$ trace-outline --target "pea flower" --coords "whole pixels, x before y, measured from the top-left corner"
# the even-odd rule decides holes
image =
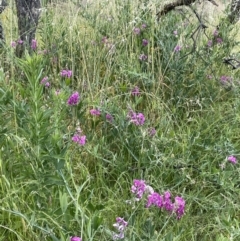
[[[142,198],[142,197],[146,189],[146,185],[144,180],[140,180],[134,179],[133,182],[133,184],[131,188],[131,192],[135,194],[137,202],[138,201]]]
[[[180,51],[182,47],[179,45],[178,45],[174,48],[174,52],[179,52]]]
[[[232,156],[229,156],[227,160],[233,164],[236,164],[237,162],[237,158],[235,156],[231,155]]]
[[[175,198],[175,202],[174,204],[175,208],[175,212],[177,216],[177,219],[180,219],[183,215],[185,211],[185,201],[182,197],[176,196]]]
[[[138,27],[134,28],[133,32],[135,33],[133,34],[139,35],[141,31],[140,28],[136,28]]]
[[[32,50],[36,50],[37,48],[37,43],[36,39],[32,39],[31,44],[31,46]]]
[[[79,101],[80,97],[78,92],[74,92],[69,98],[67,102],[69,106],[70,104],[70,106],[73,105],[77,105]]]
[[[139,125],[143,125],[145,121],[145,117],[142,113],[138,113],[134,112],[131,110],[128,114],[129,119],[130,117],[130,122],[133,123],[138,126]]]
[[[139,60],[144,61],[146,61],[148,58],[148,56],[144,54],[140,54],[139,59]]]
[[[78,134],[76,134],[72,137],[72,141],[76,143],[77,143],[82,146],[85,145],[86,141],[86,136],[84,135],[82,136]]]
[[[113,240],[117,240],[125,238],[124,237],[124,232],[128,224],[123,218],[119,217],[116,218],[116,223],[113,224],[113,226],[117,229],[118,233],[114,233],[113,236]]]
[[[132,89],[131,94],[134,96],[139,96],[140,94],[139,88],[140,87],[136,86]]]
[[[91,109],[90,112],[91,115],[96,116],[100,116],[101,115],[101,111],[98,109]]]
[[[113,116],[112,115],[107,113],[106,116],[106,120],[110,122],[110,124],[113,120]]]
[[[80,237],[76,236],[72,237],[71,237],[70,241],[82,241],[82,239]]]
[[[159,208],[163,207],[163,197],[159,194],[156,192],[153,193],[148,196],[147,206],[146,204],[146,206],[147,208],[153,205],[159,207]]]
[[[70,78],[72,75],[72,71],[70,70],[62,70],[60,73],[62,77],[65,77]]]
[[[145,46],[149,45],[148,44],[148,40],[144,39],[142,41],[142,45]]]

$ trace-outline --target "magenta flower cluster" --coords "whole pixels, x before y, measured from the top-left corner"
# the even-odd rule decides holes
[[[224,75],[220,77],[220,80],[222,84],[227,84],[231,82],[232,80],[233,79],[229,76],[226,76]]]
[[[94,108],[90,110],[90,114],[94,116],[100,116],[101,115],[101,111],[98,109]]]
[[[46,87],[50,87],[50,82],[48,81],[48,77],[47,76],[45,77],[41,80],[41,84],[45,86]]]
[[[137,201],[138,201],[142,198],[145,193],[148,194],[146,208],[148,208],[152,206],[154,206],[158,208],[163,209],[167,211],[172,214],[173,213],[177,214],[176,215],[177,219],[179,219],[184,215],[185,209],[185,201],[182,197],[176,196],[175,199],[174,204],[171,199],[171,194],[168,190],[162,195],[161,195],[153,190],[153,188],[147,185],[146,184],[144,180],[134,180],[131,188],[131,192],[136,195],[135,196]]]
[[[119,217],[116,218],[116,223],[115,223],[112,225],[116,228],[117,232],[118,233],[114,233],[113,236],[113,240],[117,240],[125,238],[124,237],[124,233],[126,228],[128,224],[123,218]]]
[[[72,71],[70,70],[62,70],[60,73],[61,76],[64,77],[70,78],[72,75]]]
[[[137,113],[131,110],[130,110],[128,114],[128,118],[130,119],[130,123],[132,123],[138,126],[141,125],[143,125],[145,121],[145,117],[144,114],[141,113]]]
[[[68,104],[68,105],[72,106],[73,105],[77,105],[79,101],[80,97],[80,96],[78,92],[74,92],[69,98],[67,102]]]
[[[144,180],[135,180],[137,179],[133,180],[133,184],[131,188],[131,192],[134,193],[137,199],[141,199],[143,195],[144,194],[146,189],[146,185]]]
[[[84,135],[76,134],[72,137],[72,141],[82,146],[85,145],[86,141],[86,136]]]
[[[132,89],[131,94],[131,95],[135,96],[139,96],[140,95],[140,91],[138,86],[136,86]]]
[[[77,236],[74,236],[70,238],[70,241],[82,241],[82,239],[81,238]]]
[[[228,157],[227,160],[233,164],[236,164],[237,162],[237,158],[234,156],[232,155]]]
[[[32,39],[31,44],[31,46],[32,50],[36,50],[37,48],[37,43],[36,39]]]

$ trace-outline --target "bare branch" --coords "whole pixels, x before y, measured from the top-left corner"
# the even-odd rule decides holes
[[[173,2],[165,5],[161,11],[156,14],[159,21],[160,17],[175,9],[176,7],[181,6],[188,6],[197,1],[195,0],[178,0],[175,2]],[[213,4],[213,5],[218,6],[216,2],[213,0],[207,0]]]

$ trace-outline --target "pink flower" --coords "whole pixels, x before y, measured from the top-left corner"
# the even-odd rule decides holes
[[[237,162],[237,158],[235,156],[231,155],[232,156],[229,156],[227,160],[233,164],[236,164]]]
[[[50,87],[50,83],[48,82],[46,82],[45,85],[45,87],[48,87],[46,88]]]
[[[152,127],[148,129],[148,132],[150,136],[154,136],[156,133],[156,129],[153,127]]]
[[[18,40],[17,41],[18,44],[23,44],[23,40],[20,39]]]
[[[139,125],[143,125],[145,121],[145,117],[142,113],[138,113],[134,112],[131,110],[130,112],[129,110],[128,117],[129,119],[130,117],[130,122],[133,123],[138,126]]]
[[[112,115],[107,113],[106,116],[106,120],[110,122],[110,124],[113,120],[113,119]]]
[[[213,40],[209,40],[207,44],[208,47],[211,47],[213,42],[211,41]]]
[[[11,43],[11,47],[13,47],[13,48],[17,46],[15,45],[17,45],[15,41],[12,41]]]
[[[142,45],[145,46],[149,45],[148,44],[148,40],[144,39],[142,41]]]
[[[133,182],[133,184],[131,188],[131,192],[135,194],[137,199],[139,199],[137,200],[141,199],[145,191],[146,185],[144,180],[140,180],[134,179]]]
[[[139,59],[139,60],[144,61],[146,61],[148,58],[148,56],[144,54],[140,54]]]
[[[32,39],[31,46],[32,49],[35,50],[36,50],[37,46],[37,42],[36,39]]]
[[[45,84],[47,82],[48,78],[46,75],[41,81],[41,84]]]
[[[77,105],[79,101],[80,97],[78,92],[74,92],[69,98],[67,102],[69,106],[70,104],[70,106],[73,105]]]
[[[75,236],[73,237],[72,238],[71,236],[70,241],[81,241],[83,240],[79,237]]]
[[[223,42],[223,40],[221,38],[217,38],[217,42],[218,44],[222,44]]]
[[[60,73],[62,77],[65,77],[70,78],[72,75],[72,71],[70,70],[62,70]]]
[[[96,116],[100,116],[101,115],[101,111],[98,109],[91,109],[90,112],[91,115]]]
[[[180,219],[183,215],[185,211],[185,201],[182,197],[176,196],[175,198],[175,202],[174,204],[175,208],[175,212],[177,216],[177,219]]]
[[[139,88],[140,87],[136,86],[132,89],[131,94],[134,96],[139,96],[140,94]]]
[[[219,33],[217,29],[216,28],[213,32],[213,36],[215,36],[215,37],[219,35]]]
[[[182,47],[179,45],[178,45],[174,48],[174,52],[179,52],[180,51]]]
[[[85,135],[81,136],[79,134],[75,134],[72,138],[72,141],[76,143],[77,143],[82,146],[85,145],[86,141],[86,136]]]
[[[176,30],[172,32],[174,33],[173,34],[176,36],[178,35],[178,31]]]
[[[163,207],[163,197],[159,194],[156,192],[153,193],[148,196],[147,206],[146,204],[146,206],[147,208],[153,205],[159,207],[159,208]]]
[[[141,31],[140,28],[136,28],[138,27],[134,28],[133,32],[135,33],[133,34],[139,35]]]

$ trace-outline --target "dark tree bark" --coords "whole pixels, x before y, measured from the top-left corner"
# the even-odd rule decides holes
[[[40,14],[40,0],[15,0],[17,12],[18,24],[18,30],[20,39],[23,41],[23,44],[18,44],[17,46],[16,53],[18,57],[21,57],[26,47],[29,48],[31,45],[33,39],[35,39],[35,34]]]
[[[161,16],[162,16],[175,9],[176,7],[181,6],[188,6],[197,1],[198,0],[178,0],[176,1],[175,1],[171,3],[165,5],[161,11],[157,13],[158,20]],[[217,6],[218,6],[214,0],[206,0],[208,1]]]
[[[228,18],[230,22],[230,23],[234,24],[239,20],[240,16],[240,0],[232,0],[230,9],[230,13],[228,17]]]

